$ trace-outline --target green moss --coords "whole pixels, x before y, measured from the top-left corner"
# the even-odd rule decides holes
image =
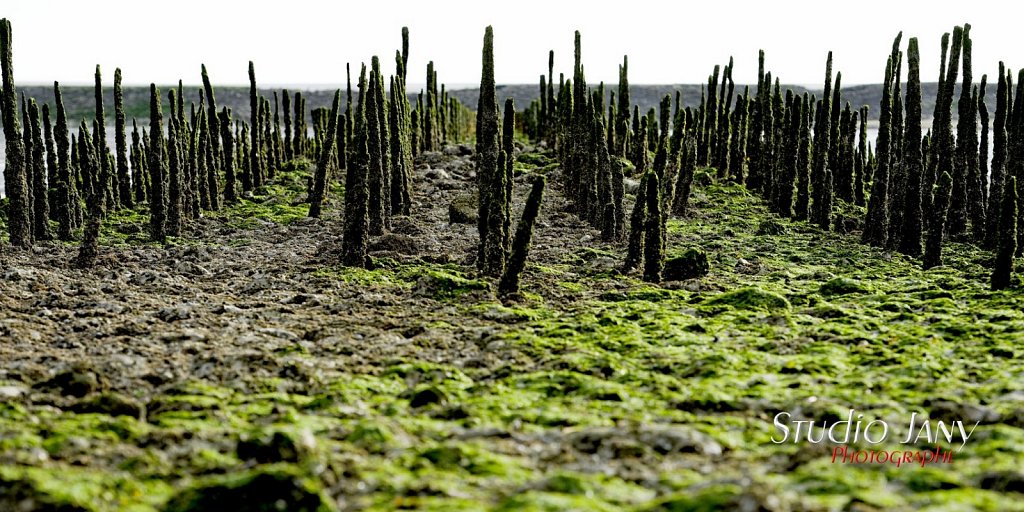
[[[871,290],[860,282],[856,280],[844,277],[838,277],[832,279],[821,285],[819,289],[820,294],[827,297],[837,295],[855,294],[870,293]]]
[[[756,287],[745,287],[733,291],[722,293],[703,302],[708,306],[727,306],[738,309],[790,310],[790,302],[784,297],[776,293],[766,291]]]
[[[452,299],[471,292],[490,291],[490,285],[485,281],[466,278],[461,273],[454,271],[425,269],[424,273],[420,276],[415,286],[416,293],[430,296],[437,299]]]

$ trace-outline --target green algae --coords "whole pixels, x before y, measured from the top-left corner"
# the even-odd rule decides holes
[[[791,306],[789,301],[781,295],[755,287],[746,287],[726,292],[706,300],[704,304],[708,306],[726,306],[737,309],[789,310]]]
[[[1024,331],[1024,302],[1018,290],[988,292],[984,254],[967,245],[950,244],[946,265],[923,272],[915,260],[860,245],[854,236],[829,234],[770,215],[754,196],[738,185],[712,184],[694,189],[692,217],[668,222],[670,255],[693,246],[705,251],[711,271],[690,289],[665,289],[610,272],[590,271],[586,266],[602,258],[621,259],[620,251],[609,247],[574,249],[533,266],[540,284],[524,304],[499,304],[489,293],[489,285],[466,266],[378,261],[373,270],[325,267],[312,272],[325,286],[337,281],[447,306],[459,316],[438,318],[427,327],[465,333],[492,361],[464,367],[423,356],[369,359],[373,364],[344,366],[320,379],[299,383],[290,378],[261,379],[230,387],[196,380],[158,391],[148,402],[146,419],[8,402],[0,403],[0,448],[18,455],[0,474],[54,504],[93,510],[176,510],[262,482],[319,509],[338,496],[353,509],[382,510],[732,510],[744,504],[812,509],[1020,510],[1020,495],[980,487],[989,470],[1014,470],[1024,454],[1021,396],[1020,332]],[[992,408],[1000,419],[980,426],[953,465],[927,468],[831,464],[829,451],[771,443],[773,413],[800,409],[811,418],[836,420],[853,408],[899,423],[913,412],[938,414],[937,400]],[[619,446],[616,455],[578,454],[567,438],[590,429],[620,429],[653,424],[682,425],[707,435],[725,449],[719,459],[691,453],[659,453],[641,445]],[[298,169],[223,215],[230,222],[293,222],[305,207],[292,203],[304,193],[303,170]],[[316,447],[300,457],[283,456],[274,440],[314,438]],[[114,457],[122,463],[83,470],[83,442],[96,457]],[[250,458],[252,447],[237,451],[253,439],[271,454]],[[291,464],[248,466],[275,458],[292,460]],[[328,467],[326,473],[312,473],[306,464]],[[630,474],[635,467],[650,468],[650,473]],[[140,221],[126,213],[125,226]],[[300,355],[286,349],[277,358]]]

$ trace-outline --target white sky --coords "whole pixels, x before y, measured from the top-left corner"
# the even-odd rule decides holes
[[[516,0],[511,2],[390,0],[361,2],[297,0],[274,3],[208,0],[140,1],[2,0],[0,14],[13,22],[15,80],[19,83],[91,84],[95,64],[103,66],[105,82],[112,83],[114,67],[121,67],[125,84],[200,82],[200,63],[205,63],[215,84],[248,84],[247,61],[255,61],[258,83],[265,86],[289,84],[339,84],[345,82],[345,62],[352,62],[354,76],[359,63],[379,54],[386,71],[393,72],[394,50],[400,48],[400,27],[409,26],[411,36],[410,85],[422,84],[427,60],[433,59],[441,82],[465,85],[479,83],[482,38],[485,25],[494,25],[496,77],[498,83],[536,83],[541,73],[546,74],[548,49],[555,49],[555,72],[571,75],[573,30],[582,32],[583,61],[589,83],[617,82],[617,67],[625,53],[630,56],[630,83],[695,83],[705,81],[714,66],[735,57],[735,81],[749,84],[756,80],[758,48],[765,49],[767,68],[785,83],[821,85],[827,51],[834,51],[835,69],[843,72],[843,85],[881,82],[892,39],[902,29],[904,48],[909,37],[917,36],[921,44],[923,81],[937,81],[940,37],[959,23],[972,23],[975,81],[988,72],[992,81],[999,59],[1014,69],[1024,66],[1019,17],[1009,2],[979,1],[829,1],[674,1],[562,2],[555,0]]]

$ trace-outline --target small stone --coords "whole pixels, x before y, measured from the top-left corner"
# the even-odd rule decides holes
[[[156,314],[157,318],[169,323],[181,320],[185,320],[190,318],[195,308],[195,305],[191,303],[184,303],[173,306],[169,306],[161,309]]]
[[[471,194],[467,194],[456,197],[449,205],[449,222],[452,224],[474,224],[478,222],[478,214],[477,201],[475,195]]]
[[[418,408],[437,403],[442,404],[447,402],[447,398],[442,391],[434,387],[429,387],[420,390],[414,393],[410,400],[410,407],[414,408]]]
[[[663,274],[664,279],[670,281],[679,281],[697,278],[705,276],[709,273],[709,267],[708,258],[706,252],[698,249],[689,249],[681,255],[676,257],[666,259]]]

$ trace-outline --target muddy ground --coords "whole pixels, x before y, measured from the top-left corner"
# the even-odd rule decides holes
[[[917,262],[858,244],[857,233],[837,234],[774,217],[746,190],[698,176],[691,215],[669,222],[669,255],[697,247],[707,252],[712,268],[706,277],[654,286],[619,272],[625,244],[607,242],[568,212],[551,155],[526,146],[517,164],[515,220],[534,174],[547,173],[549,181],[519,301],[502,303],[474,269],[476,224],[449,222],[475,185],[472,160],[464,146],[417,157],[413,216],[394,218],[391,233],[371,241],[374,270],[340,267],[340,192],[336,186],[320,220],[305,218],[306,168],[282,172],[268,189],[224,211],[208,214],[163,246],[147,242],[145,213],[119,211],[105,224],[100,262],[84,272],[70,267],[78,247],[58,242],[39,242],[31,252],[0,249],[0,510],[230,510],[253,500],[284,510],[968,510],[1024,510],[1024,348],[1024,295],[1019,288],[997,293],[987,291],[989,254],[955,243],[947,251],[947,265],[925,272]],[[949,464],[833,464],[833,443],[772,443],[776,413],[833,424],[853,410],[901,428],[911,416],[979,424],[966,443],[940,441],[945,450],[963,447]],[[903,446],[903,431],[874,449],[933,450],[927,440]]]

